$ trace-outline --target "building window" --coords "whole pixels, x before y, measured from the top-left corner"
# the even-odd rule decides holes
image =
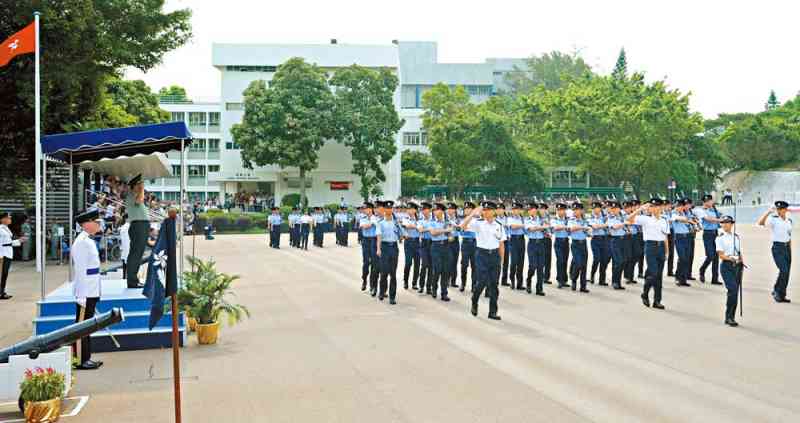
[[[215,132],[219,131],[220,121],[220,113],[218,112],[210,112],[209,115],[209,130],[213,132]]]
[[[192,143],[191,143],[189,147],[189,151],[199,152],[203,152],[205,151],[206,141],[205,139],[200,138],[198,139],[194,139]]]
[[[184,112],[171,112],[171,121],[178,121],[182,122],[185,120],[185,116]]]
[[[189,176],[205,176],[206,171],[206,167],[202,165],[190,165],[189,164],[188,169]]]
[[[291,189],[298,189],[301,187],[300,178],[288,178],[286,182],[287,182],[287,187]],[[307,177],[305,183],[306,181],[306,188],[312,188],[312,181],[311,179]]]
[[[220,140],[218,139],[208,139],[208,151],[211,152],[218,152],[219,150]]]
[[[276,72],[277,68],[276,66],[248,66],[234,65],[226,66],[226,71],[237,72]]]
[[[423,146],[427,145],[427,132],[403,132],[403,144],[410,146]]]
[[[230,142],[226,142],[226,149],[231,150],[237,150],[241,149],[241,148],[238,143],[237,143],[233,141],[228,141]]]
[[[175,176],[180,176],[181,174],[181,166],[179,165],[172,165],[172,175]]]
[[[167,201],[177,201],[178,199],[178,192],[164,192],[164,200]]]
[[[226,110],[229,111],[240,111],[244,110],[243,103],[229,102],[230,103],[226,103]]]
[[[219,172],[220,170],[220,166],[218,165],[209,165],[208,167],[208,171],[209,173],[214,172]]]
[[[188,119],[189,117],[189,124],[190,128],[200,129],[205,130],[206,122],[206,112],[189,112]]]

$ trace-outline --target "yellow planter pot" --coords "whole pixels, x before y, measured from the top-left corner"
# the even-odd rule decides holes
[[[24,411],[25,421],[28,423],[48,423],[57,422],[60,418],[62,398],[57,398],[52,400],[37,402],[26,402]]]
[[[219,332],[220,324],[219,322],[208,324],[197,324],[196,329],[198,341],[199,344],[204,345],[216,344],[217,342]]]
[[[187,319],[189,331],[192,332],[196,332],[197,328],[197,320],[193,317],[188,317]]]

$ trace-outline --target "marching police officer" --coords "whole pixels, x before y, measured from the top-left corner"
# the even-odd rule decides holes
[[[504,242],[507,238],[504,227],[495,220],[495,211],[496,205],[492,202],[483,202],[481,206],[473,210],[471,214],[467,215],[461,224],[461,229],[476,233],[476,267],[478,271],[478,278],[476,286],[472,293],[471,315],[477,316],[478,310],[478,301],[483,290],[488,288],[489,296],[489,310],[488,319],[502,320],[498,313],[498,284],[501,262],[504,256]],[[483,219],[475,219],[479,216],[483,216]]]
[[[509,286],[508,279],[508,273],[510,258],[510,238],[506,238],[504,242],[504,255],[502,263],[500,284],[503,286]],[[507,217],[506,206],[501,202],[496,203],[496,215],[495,220],[503,227],[508,235]]]
[[[599,270],[600,275],[598,285],[603,286],[608,285],[606,281],[606,271],[610,258],[609,249],[608,226],[601,202],[594,202],[592,205],[593,210],[591,216],[586,220],[592,229],[591,249],[593,256],[590,281],[594,284],[596,271]]]
[[[635,279],[633,279],[634,269],[638,264],[638,279],[644,279],[644,275],[645,271],[644,266],[645,261],[644,252],[644,240],[641,226],[637,224],[633,224],[631,227],[633,260],[630,265],[631,267],[631,272],[632,280],[635,284]],[[637,208],[641,206],[641,202],[637,199],[631,200],[632,208]]]
[[[591,229],[583,214],[583,204],[579,202],[575,202],[572,207],[574,215],[569,221],[567,226],[571,243],[572,260],[570,264],[570,277],[572,284],[572,289],[574,292],[577,288],[578,279],[580,279],[580,292],[585,293],[589,292],[586,286],[587,280],[587,274],[588,250],[586,245],[588,236],[587,232]]]
[[[523,285],[523,274],[525,251],[524,222],[521,213],[523,205],[520,202],[513,201],[511,215],[507,216],[506,223],[510,240],[508,244],[510,247],[510,277],[512,289],[521,290],[526,289]]]
[[[772,242],[772,255],[779,272],[772,294],[774,300],[779,303],[787,303],[792,302],[786,297],[791,265],[791,237],[793,221],[787,215],[788,203],[784,201],[776,201],[773,206],[758,219],[758,225],[766,227],[771,230]]]
[[[672,212],[671,221],[671,231],[673,234],[674,248],[678,257],[677,264],[674,274],[677,286],[690,286],[687,280],[689,275],[689,271],[690,233],[693,225],[687,213],[687,209],[691,203],[688,199],[682,199]]]
[[[544,247],[543,251],[544,257],[544,265],[543,269],[544,273],[543,278],[545,284],[551,284],[550,278],[551,274],[552,255],[553,249],[553,239],[552,230],[550,227],[550,216],[548,210],[549,206],[547,203],[541,202],[538,210],[542,225],[545,226],[544,235]]]
[[[461,240],[461,282],[460,291],[464,293],[467,279],[467,269],[470,268],[471,291],[474,291],[477,283],[476,256],[476,234],[472,231],[460,229]],[[467,200],[463,206],[465,218],[471,214],[475,208],[475,204]],[[457,223],[460,225],[463,221],[463,219]]]
[[[0,275],[0,300],[7,300],[13,297],[6,292],[7,281],[13,256],[13,247],[17,247],[26,240],[25,236],[19,239],[14,239],[11,231],[8,227],[11,223],[10,213],[4,212],[0,215],[0,258],[2,261],[2,272]]]
[[[433,275],[431,256],[431,235],[428,230],[428,225],[433,218],[431,212],[432,204],[427,202],[421,202],[422,216],[418,222],[418,230],[421,234],[420,249],[420,263],[421,261],[420,276],[419,293],[424,293],[431,294],[431,287]]]
[[[340,206],[339,211],[334,217],[334,223],[337,242],[337,245],[345,247],[349,246],[348,245],[348,237],[350,216],[347,212],[346,206]]]
[[[625,227],[625,219],[621,212],[621,204],[615,200],[609,203],[609,213],[606,219],[606,223],[609,234],[608,242],[612,265],[611,281],[613,289],[618,290],[625,290],[621,283],[623,269],[626,262],[625,251],[625,246],[627,234]]]
[[[380,266],[380,275],[379,300],[383,301],[387,292],[387,279],[389,284],[388,289],[389,303],[393,305],[396,304],[396,296],[397,286],[396,271],[399,253],[398,244],[401,234],[401,227],[394,217],[392,208],[394,207],[393,201],[383,201],[383,210],[384,214],[383,219],[378,222],[375,228],[376,240],[376,254],[379,260]]]
[[[270,237],[270,248],[280,249],[280,234],[282,222],[282,218],[279,213],[279,207],[273,207],[271,215],[269,216],[267,220]]]
[[[290,240],[290,246],[292,247],[299,248],[299,228],[298,221],[300,216],[299,211],[297,207],[293,207],[291,212],[287,217],[287,221],[289,230]]]
[[[664,264],[667,250],[666,242],[669,229],[667,221],[661,216],[662,200],[653,197],[649,203],[635,209],[628,218],[628,223],[635,224],[641,226],[645,247],[645,257],[647,261],[647,274],[641,298],[644,305],[650,308],[649,292],[651,288],[655,291],[652,307],[658,309],[664,309],[662,302],[662,281]],[[650,211],[650,215],[642,214]]]
[[[420,258],[420,234],[417,227],[418,223],[418,210],[419,206],[413,202],[407,204],[407,211],[405,217],[400,223],[405,230],[404,251],[404,288],[408,289],[409,276],[412,280],[412,289],[416,290],[419,278]]]
[[[720,224],[720,214],[715,207],[713,198],[709,193],[702,197],[703,203],[703,207],[699,209],[698,214],[702,224],[703,232],[703,241],[705,258],[699,270],[699,277],[701,282],[705,282],[705,272],[709,265],[711,267],[712,279],[711,284],[720,284],[718,274],[719,261],[717,256],[715,244]]]
[[[432,279],[429,283],[431,287],[431,296],[435,298],[437,295],[437,281],[439,284],[439,288],[441,292],[441,300],[446,302],[450,300],[448,293],[449,277],[448,270],[448,262],[449,248],[446,241],[454,229],[445,216],[446,205],[437,202],[434,206],[434,218],[428,222],[425,231],[431,234],[430,254],[431,260],[431,266],[433,274]]]
[[[567,205],[563,203],[556,203],[556,216],[551,219],[551,227],[553,232],[554,242],[554,247],[556,258],[556,273],[557,287],[562,288],[567,287],[567,265],[569,254],[569,233],[567,228],[568,224],[568,220],[566,216]]]
[[[720,220],[723,231],[715,241],[715,248],[721,261],[720,270],[721,275],[727,290],[727,296],[725,316],[725,324],[734,327],[739,325],[735,320],[735,314],[738,302],[739,286],[744,263],[741,251],[741,241],[738,235],[734,234],[732,230],[734,219],[730,216],[723,216]]]
[[[298,248],[308,250],[308,241],[309,235],[314,226],[314,220],[310,213],[307,207],[297,221],[296,225],[299,229],[298,230]]]
[[[365,292],[367,285],[367,279],[369,276],[370,293],[373,297],[377,295],[378,263],[376,239],[376,227],[379,220],[373,213],[374,205],[365,201],[362,210],[364,214],[359,223],[359,228],[362,234],[361,246],[362,248],[362,283],[361,290]]]
[[[449,247],[447,271],[450,287],[458,288],[458,284],[456,283],[458,266],[458,261],[460,249],[460,243],[458,227],[458,220],[457,211],[458,207],[455,203],[451,202],[447,204],[446,218],[450,226],[454,228],[450,233],[448,237],[448,249]]]
[[[536,295],[541,296],[545,295],[543,290],[544,276],[545,232],[547,228],[543,218],[538,213],[538,204],[534,202],[528,204],[529,215],[525,220],[525,232],[528,239],[527,250],[528,256],[529,268],[526,280],[526,291],[530,294],[532,291],[531,286],[534,273],[537,279],[536,284]]]
[[[70,252],[73,262],[74,278],[72,291],[76,301],[76,323],[90,319],[94,316],[96,305],[101,296],[100,261],[98,249],[92,237],[100,231],[100,217],[97,209],[79,214],[76,219],[82,230],[73,242]],[[76,369],[90,370],[99,368],[104,363],[91,360],[91,336],[86,336],[76,341],[74,351],[78,363]]]
[[[314,221],[313,232],[313,242],[315,246],[322,248],[324,239],[324,223],[327,223],[327,218],[323,212],[322,207],[315,207],[312,217]]]
[[[696,279],[692,275],[694,259],[695,255],[696,237],[700,224],[697,216],[694,211],[694,204],[691,198],[685,199],[688,203],[684,210],[686,216],[692,224],[691,225],[688,240],[688,261],[686,269],[687,272],[686,277],[686,281],[692,281]]]

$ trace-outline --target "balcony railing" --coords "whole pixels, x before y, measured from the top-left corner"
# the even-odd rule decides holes
[[[207,158],[210,159],[220,159],[220,151],[218,150],[210,150],[209,149]]]
[[[205,176],[190,176],[188,181],[188,185],[191,186],[205,186],[206,184],[206,180]]]
[[[205,152],[203,151],[189,151],[187,154],[187,158],[190,159],[205,159]]]

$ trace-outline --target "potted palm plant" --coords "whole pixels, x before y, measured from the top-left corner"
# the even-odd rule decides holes
[[[226,297],[233,295],[231,287],[234,282],[239,279],[239,275],[231,275],[217,271],[213,260],[205,261],[199,258],[187,256],[193,270],[183,273],[183,286],[178,293],[179,305],[189,313],[196,321],[196,331],[199,344],[213,344],[217,342],[220,324],[220,318],[225,315],[230,326],[239,322],[245,317],[250,317],[250,313],[246,306],[229,302]]]
[[[51,368],[43,369],[38,367],[33,370],[29,369],[25,371],[25,379],[20,383],[21,399],[24,404],[24,411],[25,421],[29,423],[49,423],[58,421],[61,413],[61,403],[65,388],[65,376]]]

